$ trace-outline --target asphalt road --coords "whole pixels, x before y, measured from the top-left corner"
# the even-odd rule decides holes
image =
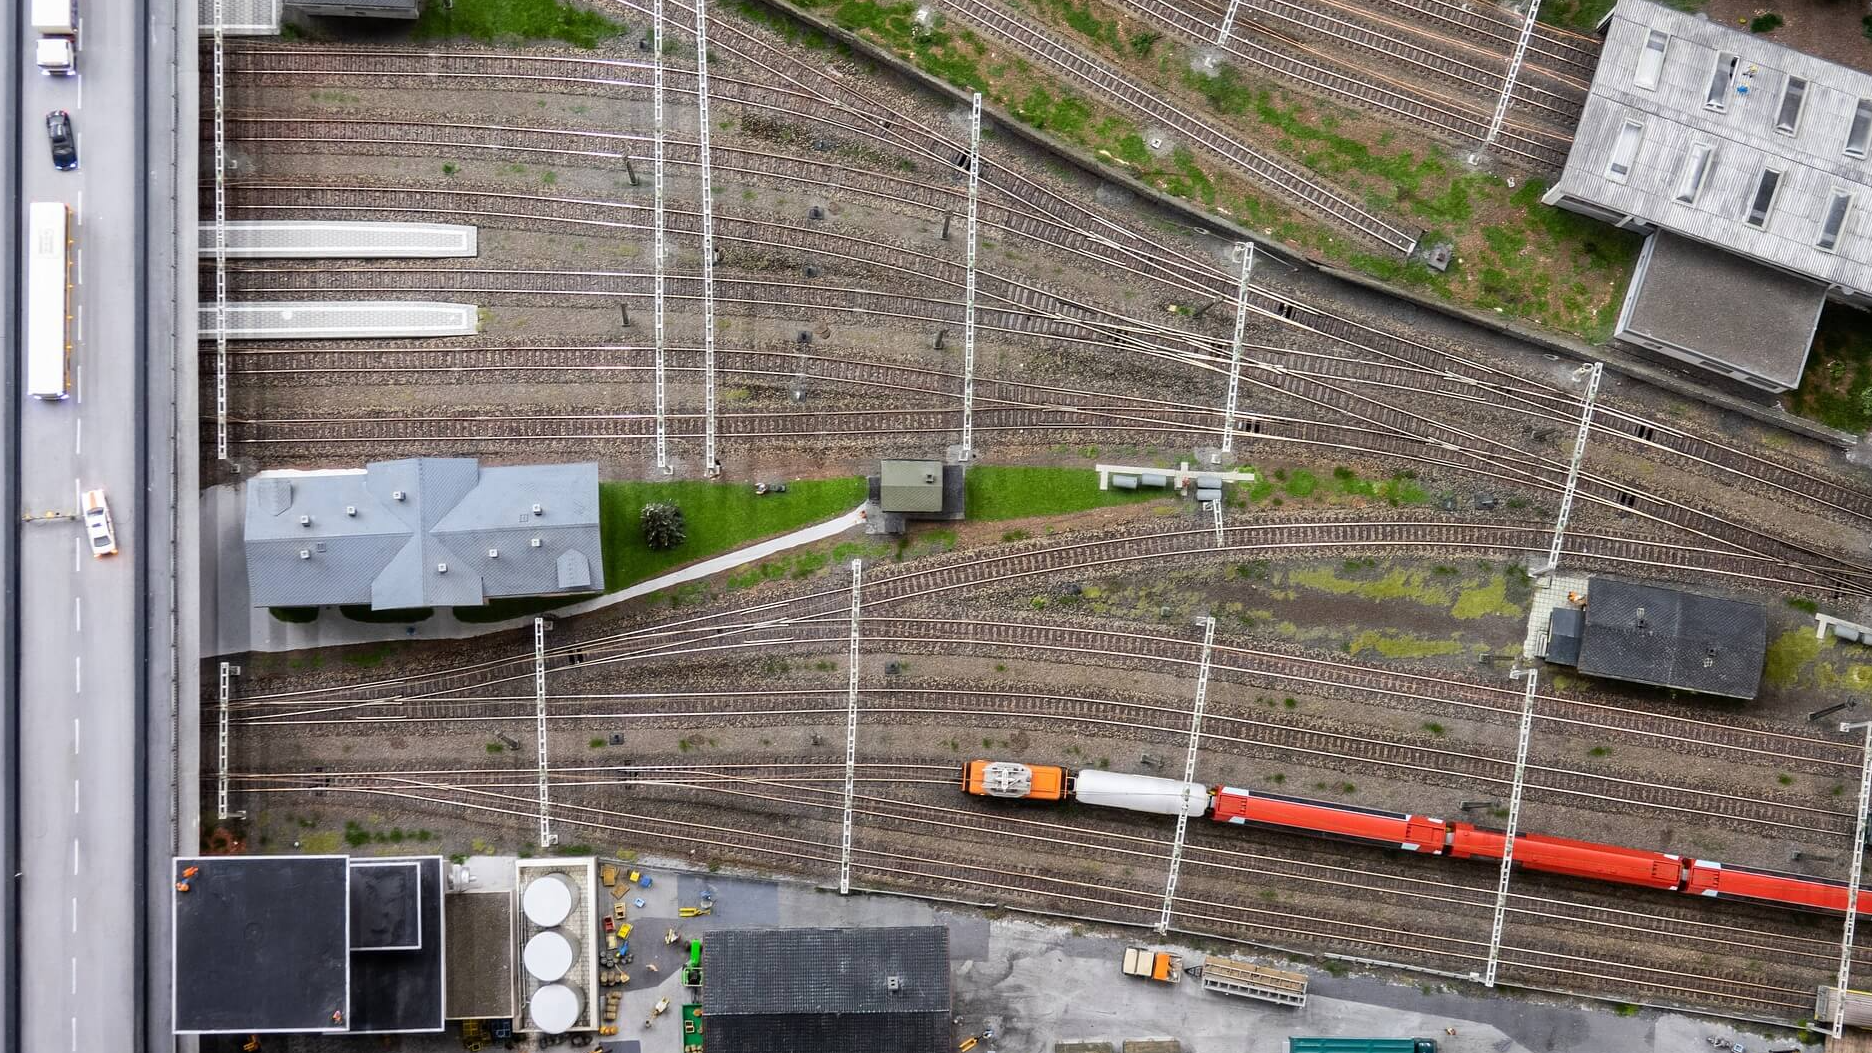
[[[83,0],[78,77],[40,75],[29,54],[35,34],[24,28],[21,95],[22,219],[28,201],[64,201],[76,210],[74,395],[61,403],[25,399],[20,408],[20,507],[29,515],[77,512],[80,490],[103,487],[110,501],[122,553],[106,560],[91,558],[77,519],[26,524],[20,537],[21,1022],[15,1038],[20,1049],[124,1048],[122,1025],[140,1016],[136,946],[139,815],[136,712],[142,679],[137,600],[143,571],[139,521],[140,481],[137,270],[143,165],[134,133],[144,112],[137,54],[144,34],[133,2]],[[53,108],[70,111],[79,137],[80,170],[63,173],[52,169],[43,116]],[[24,22],[24,3],[7,5]]]

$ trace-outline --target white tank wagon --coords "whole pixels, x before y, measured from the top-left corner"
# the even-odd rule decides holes
[[[1166,815],[1184,814],[1190,817],[1203,816],[1210,807],[1210,791],[1201,784],[1141,775],[1086,769],[1077,774],[1073,792],[1073,798],[1084,804]]]

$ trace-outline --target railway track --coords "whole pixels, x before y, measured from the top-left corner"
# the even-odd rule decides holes
[[[1521,29],[1521,20],[1490,3],[1473,4],[1451,0],[1374,0],[1374,7],[1391,9],[1443,28],[1473,35],[1477,39],[1491,42],[1505,54],[1515,46]],[[1529,48],[1531,61],[1582,80],[1590,81],[1596,68],[1600,43],[1592,36],[1537,23]]]

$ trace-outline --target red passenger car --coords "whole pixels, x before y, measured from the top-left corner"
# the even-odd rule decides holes
[[[1688,881],[1682,890],[1688,893],[1721,898],[1747,900],[1811,910],[1845,913],[1848,890],[1845,883],[1699,860],[1691,863]],[[1872,891],[1861,889],[1858,908],[1861,914],[1872,913]]]
[[[1645,851],[1612,845],[1519,833],[1515,841],[1514,862],[1524,869],[1671,891],[1683,884],[1685,862],[1673,854]],[[1450,854],[1455,858],[1501,859],[1504,833],[1459,822],[1451,827]]]
[[[1260,793],[1229,787],[1216,788],[1212,817],[1219,822],[1263,825],[1430,854],[1442,852],[1448,825],[1441,820]]]

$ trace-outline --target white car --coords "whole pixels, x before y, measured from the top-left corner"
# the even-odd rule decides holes
[[[118,546],[110,513],[103,489],[94,489],[83,492],[83,517],[93,556],[99,558],[117,554]]]

